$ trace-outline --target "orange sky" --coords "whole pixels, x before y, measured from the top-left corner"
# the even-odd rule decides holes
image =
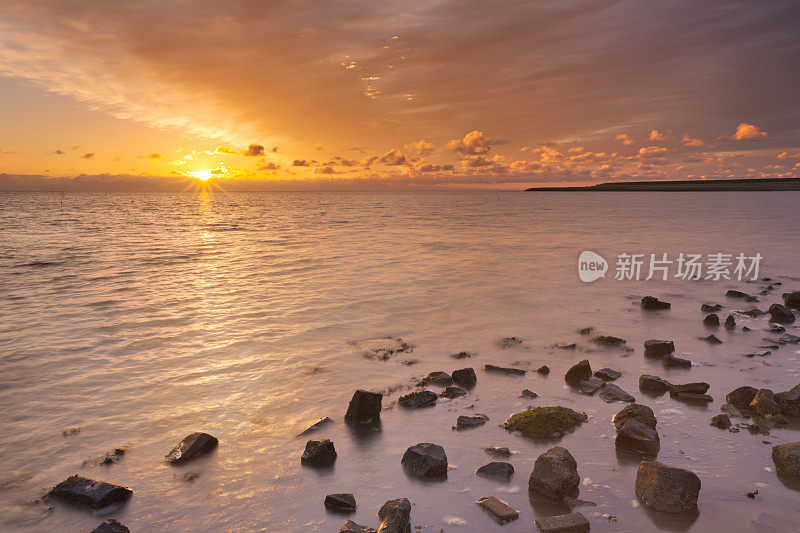
[[[486,3],[468,0],[423,2],[209,1],[116,2],[6,1],[0,7],[0,189],[181,189],[192,176],[211,177],[225,189],[339,189],[480,187],[517,188],[540,184],[579,184],[623,180],[800,176],[800,105],[795,94],[800,81],[800,8],[795,3],[564,1]]]

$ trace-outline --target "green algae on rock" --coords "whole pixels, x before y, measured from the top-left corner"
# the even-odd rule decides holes
[[[513,415],[506,420],[504,427],[510,431],[519,431],[527,436],[542,438],[559,436],[573,430],[588,419],[587,415],[562,406],[550,406],[546,407],[538,407]]]

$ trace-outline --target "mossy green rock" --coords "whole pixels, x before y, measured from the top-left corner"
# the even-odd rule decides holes
[[[562,406],[551,406],[547,407],[537,407],[511,416],[505,423],[505,428],[510,431],[519,431],[527,436],[543,438],[559,436],[574,429],[588,419],[587,415]]]

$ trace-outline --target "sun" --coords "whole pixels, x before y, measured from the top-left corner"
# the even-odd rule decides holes
[[[206,181],[212,177],[212,173],[211,169],[206,169],[202,170],[195,171],[190,173],[193,177],[202,181]]]

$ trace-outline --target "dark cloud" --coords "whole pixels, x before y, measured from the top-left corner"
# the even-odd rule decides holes
[[[94,158],[95,154],[96,153],[86,153],[81,156],[80,157],[84,159],[90,159]]]
[[[262,145],[254,144],[250,144],[247,149],[241,152],[241,154],[250,157],[264,156],[264,148]]]
[[[292,164],[293,166],[298,167],[307,167],[311,166],[311,162],[308,161],[303,159],[295,159]]]

